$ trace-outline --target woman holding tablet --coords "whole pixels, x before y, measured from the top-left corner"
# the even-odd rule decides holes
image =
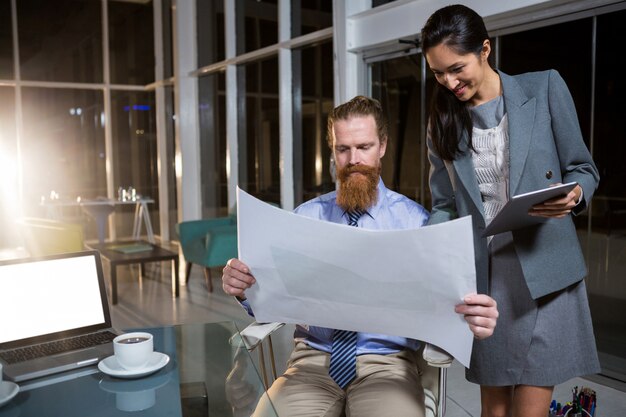
[[[554,386],[576,376],[600,372],[584,281],[586,267],[572,218],[587,207],[598,184],[599,174],[583,141],[572,98],[561,76],[554,70],[511,76],[493,69],[488,62],[491,46],[483,20],[476,12],[464,6],[454,5],[439,9],[429,18],[421,32],[422,49],[437,81],[430,114],[428,143],[431,168],[430,184],[433,206],[429,224],[444,222],[461,216],[472,215],[474,231],[478,292],[490,294],[497,301],[500,314],[493,337],[474,342],[471,365],[466,374],[468,380],[481,385],[482,416],[546,417]],[[567,194],[534,206],[529,214],[548,218],[546,222],[482,238],[483,231],[510,197],[567,182],[577,182],[575,188]]]

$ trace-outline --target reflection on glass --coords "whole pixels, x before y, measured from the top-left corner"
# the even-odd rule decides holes
[[[11,0],[0,0],[0,79],[13,79],[13,55],[12,34],[11,11]]]
[[[108,3],[108,14],[111,82],[115,84],[126,84],[145,85],[154,81],[155,73],[153,26],[153,9],[151,0],[137,2],[128,2],[112,1]]]
[[[265,201],[280,204],[279,137],[278,78],[278,60],[275,56],[265,60],[244,65],[242,69],[246,80],[245,101],[245,120],[239,120],[244,127],[245,137],[240,146],[240,182],[242,189]]]
[[[197,0],[196,3],[197,28],[198,66],[202,67],[225,59],[224,18],[223,1],[213,1]]]
[[[27,80],[70,82],[102,82],[102,44],[101,3],[97,1],[63,0],[48,1],[44,0],[18,0],[17,5],[18,29],[21,73],[22,79]]]
[[[330,170],[331,152],[327,142],[326,127],[328,114],[333,107],[333,65],[332,42],[326,42],[321,44],[293,51],[294,95],[294,160],[301,159],[302,172],[293,172],[296,184],[296,204],[303,202],[335,189]],[[295,171],[300,164],[294,163]]]
[[[594,159],[600,172],[601,180],[593,201],[592,232],[589,241],[589,273],[588,286],[597,342],[604,374],[626,382],[626,283],[623,278],[626,274],[626,189],[624,183],[626,176],[626,166],[623,159],[626,154],[626,129],[623,121],[626,110],[624,99],[625,87],[622,80],[624,66],[626,59],[622,54],[616,54],[615,45],[622,45],[626,40],[626,36],[622,28],[626,10],[597,17],[597,34],[594,142]]]
[[[90,90],[35,88],[26,87],[22,89],[23,104],[24,134],[21,143],[23,174],[24,209],[27,214],[38,215],[40,196],[48,196],[53,189],[62,198],[75,198],[79,196],[86,198],[93,198],[106,195],[104,134],[103,123],[103,98],[101,92]]]
[[[227,193],[228,189],[226,168],[227,158],[226,124],[225,111],[225,92],[223,88],[225,73],[220,72],[199,79],[199,102],[201,171],[203,217],[214,217],[227,215],[228,209]]]
[[[136,379],[120,379],[106,376],[99,381],[99,388],[106,392],[114,394],[116,409],[125,412],[136,412],[146,410],[152,408],[156,403],[157,392],[170,382],[173,372],[164,370],[154,375]]]
[[[238,18],[237,36],[242,38],[244,42],[238,42],[237,49],[238,54],[248,52],[271,45],[276,44],[278,40],[278,11],[277,0],[257,0],[255,1],[241,1],[237,2],[236,14],[244,16],[243,20]],[[243,22],[243,27],[240,26]]]
[[[429,167],[425,154],[426,150],[422,132],[421,103],[422,88],[421,79],[421,55],[414,54],[375,63],[371,65],[372,87],[372,96],[380,101],[389,120],[389,139],[385,156],[383,160],[382,177],[387,187],[405,195],[425,206],[429,206],[430,194],[427,188],[427,175]]]
[[[127,188],[131,186],[136,189],[139,195],[154,199],[155,203],[150,209],[151,221],[156,233],[160,222],[156,219],[158,211],[158,184],[156,131],[154,93],[146,92],[112,91],[111,96],[113,152],[112,158],[113,166],[114,188],[122,187]],[[124,214],[116,216],[117,230],[132,230],[134,207],[128,205],[116,210],[116,214]]]
[[[332,2],[325,0],[291,0],[292,30],[292,37],[296,37],[320,30],[332,26]]]

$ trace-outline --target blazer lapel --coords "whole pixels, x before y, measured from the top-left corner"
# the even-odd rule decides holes
[[[515,195],[522,173],[527,158],[532,137],[535,115],[536,99],[533,97],[529,99],[514,78],[498,71],[502,82],[505,104],[505,110],[507,115],[509,126],[509,155],[510,160],[509,185],[509,196],[511,197]]]
[[[460,150],[463,152],[453,162],[453,164],[460,180],[470,196],[472,200],[484,219],[484,209],[477,179],[474,170],[471,151],[468,146],[468,136],[464,132],[460,142]]]

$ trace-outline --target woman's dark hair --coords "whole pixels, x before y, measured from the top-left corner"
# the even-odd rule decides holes
[[[458,54],[464,55],[470,53],[480,56],[484,41],[489,38],[482,18],[474,10],[462,5],[451,5],[435,11],[429,18],[421,31],[421,43],[423,52],[426,53],[430,48],[443,44]],[[468,136],[470,149],[472,149],[472,122],[467,103],[456,98],[453,93],[443,86],[437,83],[432,99],[429,120],[431,138],[435,151],[441,159],[453,160],[461,151],[459,146],[462,132],[466,132]]]

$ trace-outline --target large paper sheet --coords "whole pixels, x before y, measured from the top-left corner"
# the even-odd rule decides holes
[[[238,189],[238,232],[239,258],[249,266],[258,283],[245,292],[258,322],[282,322],[399,336],[426,341],[445,349],[465,366],[469,366],[473,337],[466,322],[454,309],[465,295],[476,291],[476,283],[471,218],[467,217],[436,225],[410,230],[374,231],[312,219],[279,209],[263,202]]]

